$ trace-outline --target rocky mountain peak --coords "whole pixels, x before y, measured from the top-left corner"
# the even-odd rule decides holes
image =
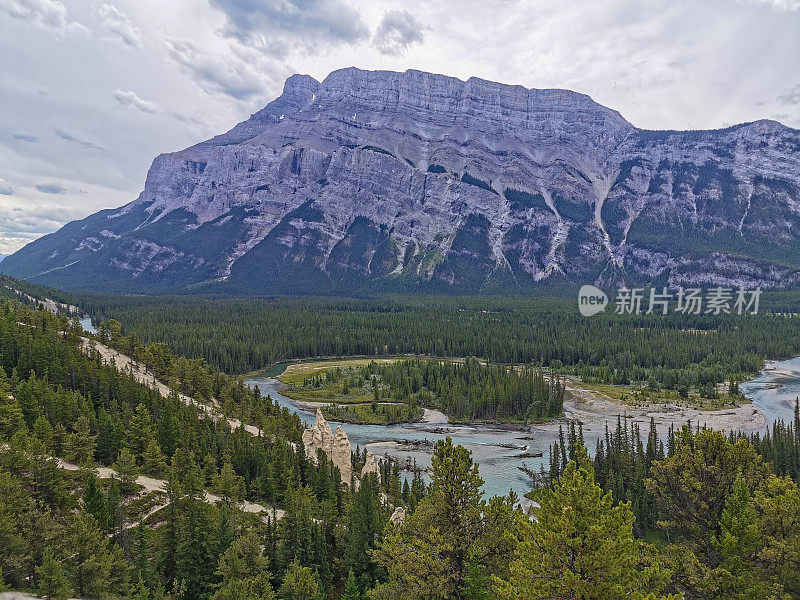
[[[800,132],[766,119],[713,131],[648,131],[635,128],[618,113],[570,90],[533,89],[472,78],[466,80],[418,71],[368,71],[351,68],[331,72],[321,83],[306,75],[292,75],[278,98],[226,133],[179,152],[156,157],[139,198],[121,209],[104,211],[34,242],[1,263],[5,272],[62,287],[147,292],[190,290],[241,293],[346,293],[381,290],[484,291],[521,293],[543,286],[563,287],[592,281],[686,283],[784,287],[800,281]]]

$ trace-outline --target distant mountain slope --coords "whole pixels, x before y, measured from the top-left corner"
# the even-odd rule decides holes
[[[182,151],[156,157],[139,199],[119,209],[104,210],[35,241],[0,263],[3,272],[56,287],[142,293],[197,291],[249,293],[347,293],[363,289],[530,292],[538,286],[613,281],[779,286],[795,286],[800,278],[800,132],[770,120],[711,131],[649,131],[637,129],[616,112],[568,90],[532,90],[474,79],[466,81],[422,72],[370,72],[350,68],[333,72],[322,82],[297,74],[287,79],[282,95],[230,131]]]

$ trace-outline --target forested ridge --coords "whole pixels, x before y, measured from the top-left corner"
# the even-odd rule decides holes
[[[374,300],[298,299],[214,299],[190,297],[158,298],[85,295],[80,298],[96,323],[112,317],[123,323],[125,334],[134,333],[146,342],[164,341],[180,354],[203,359],[229,373],[246,373],[286,360],[325,356],[387,356],[408,354],[443,357],[476,357],[496,363],[563,367],[566,372],[610,383],[651,380],[664,387],[698,389],[707,383],[720,383],[758,371],[764,358],[785,358],[800,354],[800,317],[765,315],[624,315],[604,314],[586,318],[579,315],[573,300],[534,298],[454,297],[386,298]],[[788,302],[785,294],[763,302],[762,310],[783,310]]]
[[[301,427],[298,417],[235,380],[204,366],[210,397],[234,397],[235,415],[259,426],[266,436],[257,438],[180,401],[175,394],[165,397],[102,361],[98,353],[80,350],[82,330],[76,321],[23,307],[18,302],[3,302],[0,310],[0,582],[15,589],[33,589],[50,598],[81,597],[268,598],[283,589],[283,597],[318,598],[317,590],[342,588],[351,570],[359,589],[371,587],[378,572],[366,554],[391,513],[391,506],[378,500],[413,506],[425,492],[419,473],[403,488],[396,463],[381,465],[381,483],[368,477],[354,494],[341,485],[340,472],[320,456],[317,465],[307,459],[299,443]],[[286,510],[282,521],[265,514],[264,520],[238,510],[238,501],[247,498]],[[139,474],[166,479],[164,492],[144,493],[134,481]],[[105,464],[116,471],[114,478],[98,480],[92,469]],[[60,468],[54,457],[60,457],[80,467],[76,472]],[[208,489],[223,499],[215,506],[203,499]],[[149,516],[149,510],[163,501],[166,507]],[[193,362],[164,353],[173,362]],[[310,597],[296,590],[315,590]],[[365,457],[353,456],[357,466]]]

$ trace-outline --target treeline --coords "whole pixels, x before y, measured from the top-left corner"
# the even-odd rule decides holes
[[[546,378],[542,369],[485,364],[472,357],[461,362],[413,359],[386,363],[373,362],[361,369],[360,377],[387,385],[394,400],[437,408],[456,420],[530,420],[539,421],[560,415],[563,405],[565,386],[557,374]]]
[[[653,421],[645,439],[638,428],[618,422],[614,432],[607,431],[598,442],[593,460],[579,458],[585,453],[581,432],[571,425],[551,450],[550,472],[544,474],[547,483],[531,496],[538,498],[563,488],[574,475],[569,466],[584,461],[598,487],[616,504],[618,509],[629,514],[633,533],[640,538],[658,540],[659,552],[651,547],[646,553],[672,572],[664,590],[688,598],[800,598],[800,527],[800,494],[796,478],[800,465],[798,450],[800,443],[795,424],[777,424],[769,436],[726,434],[710,430],[670,429],[666,445],[658,439]]]
[[[572,427],[558,451],[558,473],[549,484],[532,493],[534,520],[513,510],[514,496],[483,501],[479,491],[481,481],[467,451],[447,441],[438,443],[434,453],[430,494],[401,526],[386,532],[374,556],[387,570],[387,579],[369,595],[374,599],[407,598],[421,599],[484,598],[527,600],[534,598],[627,598],[652,600],[758,598],[780,599],[800,597],[800,490],[792,478],[775,475],[747,439],[708,430],[694,432],[687,428],[674,432],[667,450],[651,437],[650,456],[642,441],[629,431],[626,445],[624,425],[620,425],[611,446],[593,461]],[[653,514],[649,525],[641,524],[635,514],[635,491],[625,492],[628,483],[618,483],[617,470],[642,469],[641,489],[650,498],[650,505],[636,510]],[[635,534],[646,529],[646,541]],[[637,457],[629,462],[624,456],[629,453]]]
[[[48,298],[60,303],[73,306],[77,305],[77,297],[72,293],[31,283],[26,281],[13,278],[0,273],[0,298],[20,301],[27,306],[29,303],[28,299],[20,296],[19,292],[37,299],[43,299]],[[33,309],[37,306],[31,306]]]
[[[665,444],[657,434],[655,420],[651,419],[646,435],[642,432],[637,423],[632,426],[618,416],[616,428],[610,431],[606,424],[604,436],[597,440],[593,461],[596,480],[603,489],[612,493],[617,500],[629,502],[636,519],[636,531],[639,536],[657,530],[658,514],[657,499],[646,486],[653,464],[674,456],[681,441],[686,438],[687,432],[670,427]],[[737,444],[741,440],[754,450],[776,475],[789,477],[796,482],[800,481],[800,399],[797,400],[793,422],[788,424],[778,420],[763,434],[759,432],[752,433],[730,432],[727,440],[732,444]],[[571,422],[565,431],[560,426],[558,439],[549,452],[549,469],[538,474],[537,481],[544,486],[557,480],[567,463],[574,458],[575,448],[584,442],[582,427]]]
[[[126,336],[122,334],[122,325],[113,318],[100,323],[97,329],[97,338],[103,343],[117,350],[143,365],[147,371],[172,389],[202,401],[215,400],[226,414],[237,417],[248,423],[258,415],[254,415],[254,405],[261,402],[259,389],[245,386],[240,378],[230,376],[211,365],[201,358],[188,358],[174,353],[166,343],[158,342],[147,344],[142,343],[135,331]]]
[[[442,357],[476,356],[493,363],[562,366],[568,372],[602,382],[651,381],[663,387],[698,389],[707,383],[717,384],[758,371],[764,357],[779,359],[800,354],[800,318],[760,315],[629,315],[601,314],[587,319],[579,315],[573,300],[537,298],[454,297],[411,297],[364,300],[315,299],[220,299],[189,297],[132,297],[84,294],[80,299],[96,323],[113,317],[125,324],[125,334],[135,332],[144,343],[165,342],[179,354],[204,360],[228,373],[245,373],[291,359],[327,356],[382,356],[407,354]],[[781,307],[785,304],[785,296],[779,296]],[[762,311],[770,304],[764,299]]]

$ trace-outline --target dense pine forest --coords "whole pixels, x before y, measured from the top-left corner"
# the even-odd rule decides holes
[[[519,508],[517,496],[483,498],[480,475],[468,451],[448,440],[437,442],[427,484],[419,470],[404,478],[396,462],[381,461],[379,477],[368,474],[358,486],[349,487],[322,453],[310,461],[299,443],[302,425],[296,416],[219,369],[213,356],[184,355],[165,341],[109,318],[93,340],[86,339],[77,321],[10,300],[0,302],[0,587],[31,591],[45,598],[368,600],[432,600],[573,598],[648,599],[800,598],[800,407],[792,423],[776,423],[767,433],[750,435],[683,428],[658,441],[653,424],[646,435],[621,421],[598,442],[592,458],[584,445],[580,424],[567,423],[531,496],[537,503],[530,516]],[[410,396],[432,390],[457,413],[460,401],[492,396],[491,410],[528,412],[555,405],[563,391],[557,377],[550,384],[540,369],[412,359],[368,366],[399,395]],[[138,382],[133,373],[97,351],[101,343],[133,356],[174,390],[168,394]],[[662,373],[708,368],[746,372],[739,350],[723,347],[710,364],[672,362]],[[700,334],[668,326],[662,336],[675,340],[687,335],[701,344],[712,336],[735,336],[722,330]],[[776,348],[758,332],[741,324],[744,340],[738,348]],[[642,332],[642,340],[659,338],[643,324],[636,330],[612,318],[604,325],[611,331]],[[764,316],[764,327],[785,333],[793,321]],[[230,424],[229,418],[260,428],[258,436]],[[358,472],[367,456],[357,448],[350,459]],[[389,520],[398,506],[406,511],[405,519]],[[199,404],[188,403],[178,392],[194,397]],[[692,352],[687,342],[676,355]],[[654,378],[655,369],[638,365]]]
[[[566,372],[610,384],[652,380],[661,387],[699,389],[707,383],[717,384],[758,371],[764,358],[785,358],[800,354],[800,318],[783,315],[624,315],[604,314],[589,318],[579,316],[574,300],[531,298],[458,297],[390,298],[367,300],[305,299],[214,299],[191,297],[158,298],[82,295],[81,300],[96,323],[113,317],[123,323],[126,335],[134,334],[144,342],[164,342],[181,355],[204,359],[227,373],[243,373],[265,368],[282,361],[321,356],[383,356],[408,354],[443,357],[478,357],[493,363],[558,366]],[[792,301],[785,293],[762,301],[762,313],[772,310],[784,312]]]
[[[209,378],[172,379],[185,389],[230,398],[236,415],[261,428],[265,435],[255,437],[179,400],[176,393],[166,397],[102,360],[98,352],[84,347],[78,322],[8,301],[0,305],[0,561],[3,587],[38,590],[46,598],[84,597],[269,598],[282,589],[283,597],[318,598],[321,590],[342,588],[351,572],[359,590],[372,586],[379,571],[366,554],[391,514],[390,503],[413,505],[421,499],[425,489],[419,476],[403,489],[397,467],[382,468],[382,484],[368,477],[354,494],[342,486],[338,470],[320,456],[316,465],[298,448],[301,426],[298,417],[224,374],[166,352],[169,362],[195,364],[187,373],[203,373]],[[261,518],[239,508],[242,499],[261,503],[267,509]],[[143,490],[139,474],[164,482],[162,491]],[[216,504],[207,502],[207,492],[220,498]],[[166,372],[180,373],[179,368],[167,365]],[[309,596],[295,590],[316,590]],[[112,468],[112,476],[97,467]],[[119,337],[120,346],[131,342]]]
[[[322,379],[335,385],[342,381],[348,388],[372,386],[374,402],[390,401],[439,409],[456,421],[463,420],[540,421],[560,415],[562,410],[565,387],[557,375],[546,379],[542,370],[524,367],[516,368],[480,363],[477,359],[471,358],[461,362],[412,359],[386,363],[372,362],[365,366],[347,371],[338,368],[326,371],[324,377],[313,378],[305,383],[307,387],[322,386]]]

